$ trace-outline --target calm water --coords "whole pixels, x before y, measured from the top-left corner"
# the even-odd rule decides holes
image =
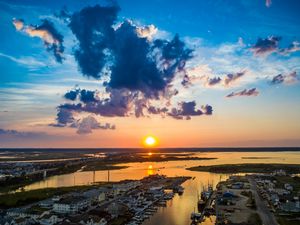
[[[172,200],[168,201],[167,207],[159,209],[157,213],[153,215],[150,219],[144,222],[143,225],[154,225],[158,224],[169,225],[181,225],[190,224],[190,215],[197,207],[197,195],[201,190],[203,185],[211,184],[216,185],[221,180],[227,179],[228,175],[222,175],[205,172],[195,172],[184,169],[191,166],[204,165],[228,164],[249,163],[287,163],[300,164],[300,153],[294,152],[277,152],[273,153],[269,152],[238,152],[240,153],[233,152],[219,153],[215,152],[213,153],[195,153],[195,156],[202,157],[216,157],[216,160],[190,161],[150,162],[121,164],[129,167],[125,169],[109,171],[109,175],[110,181],[117,181],[127,179],[140,179],[148,175],[155,174],[163,174],[169,176],[190,176],[196,178],[187,181],[182,185],[186,188],[184,194],[181,196],[176,195]],[[78,172],[70,174],[56,176],[50,177],[42,181],[26,186],[24,190],[29,190],[50,187],[56,187],[91,184],[98,181],[108,181],[108,171],[95,171],[93,172]],[[210,225],[214,223],[208,220],[201,224]]]

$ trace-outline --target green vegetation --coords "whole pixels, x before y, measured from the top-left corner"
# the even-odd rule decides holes
[[[224,164],[220,165],[200,166],[188,168],[186,169],[193,171],[203,171],[215,173],[270,173],[276,170],[282,169],[286,171],[287,173],[291,174],[295,174],[300,173],[300,165],[298,164],[254,164],[249,163],[251,164]]]
[[[12,177],[2,181],[0,181],[0,193],[4,193],[12,191],[17,190],[17,189],[25,186],[44,179],[42,172],[37,174],[30,175],[26,175],[19,177]],[[92,161],[85,164],[87,164],[83,169],[83,171],[107,170],[115,170],[127,168],[127,166],[121,166],[110,164],[106,164],[105,162],[101,161]],[[75,172],[81,169],[82,168],[82,164],[66,164],[63,166],[61,166],[53,170],[47,172],[47,176],[49,177],[50,176],[66,174]]]
[[[120,216],[116,218],[111,221],[109,221],[109,225],[120,225],[125,224],[129,221],[132,216],[132,215],[128,213],[129,214],[123,215],[125,216]]]
[[[25,175],[18,177],[11,177],[7,179],[0,182],[0,192],[5,193],[3,192],[8,192],[13,191],[25,186],[41,180],[44,179],[43,174],[41,173],[35,173],[37,174]],[[51,176],[64,174],[71,173],[75,172],[81,168],[81,165],[77,164],[75,164],[69,165],[67,164],[65,165],[50,171],[47,171],[47,176]]]
[[[257,214],[259,213],[252,213],[249,217],[247,223],[250,225],[250,224],[253,225],[261,225],[263,224],[261,219],[259,215]]]
[[[29,176],[15,177],[11,177],[5,180],[2,180],[0,183],[0,192],[3,193],[13,191],[19,188],[30,184],[43,179],[42,174],[34,174],[36,175]]]
[[[288,183],[289,184],[293,186],[293,191],[296,195],[300,190],[300,177],[296,176],[293,177],[289,176],[275,176],[275,181],[276,179],[277,185],[275,186],[282,188],[284,188],[284,184]]]
[[[41,152],[43,151],[35,152],[29,152],[23,151],[25,152],[12,152],[4,154],[3,153],[0,159],[0,161],[5,161],[3,162],[12,161],[23,161],[42,160],[53,160],[55,163],[55,160],[59,160],[64,159],[64,160],[69,159],[80,159],[87,156],[84,155],[86,154],[74,152],[61,152],[57,151],[55,152]]]
[[[50,198],[56,195],[61,195],[70,192],[77,191],[75,192],[88,190],[93,188],[102,186],[106,184],[107,183],[98,183],[97,185],[85,186],[75,186],[69,187],[53,188],[39,189],[35,190],[18,192],[9,194],[1,195],[0,196],[0,208],[5,208],[18,207],[20,206],[29,204],[49,198]]]
[[[169,156],[165,157],[161,156],[152,156],[139,160],[139,162],[144,162],[149,161],[154,162],[158,162],[175,161],[183,161],[188,160],[186,161],[193,160],[213,160],[218,158],[210,157],[179,157]]]
[[[108,164],[104,163],[100,161],[95,161],[97,162],[93,162],[86,165],[82,170],[85,171],[91,171],[108,170],[116,170],[128,168],[128,166],[123,166]]]
[[[281,225],[299,225],[300,223],[300,219],[299,221],[300,215],[300,213],[292,213],[289,215],[285,215],[287,216],[280,215],[275,218],[277,218],[277,222]]]

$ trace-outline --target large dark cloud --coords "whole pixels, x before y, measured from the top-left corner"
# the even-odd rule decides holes
[[[57,62],[58,62],[62,63],[63,59],[64,46],[63,45],[63,36],[58,32],[53,23],[46,19],[42,20],[42,24],[37,26],[28,25],[28,26],[24,24],[24,20],[20,19],[14,19],[13,22],[14,25],[17,30],[25,33],[32,37],[38,37],[42,39],[46,48],[49,52],[52,52]]]
[[[229,98],[239,96],[257,96],[259,93],[257,89],[256,88],[253,88],[249,89],[245,89],[241,91],[233,92],[232,92],[225,97]]]
[[[107,72],[110,77],[109,81],[104,84],[113,89],[120,89],[125,88],[134,91],[139,91],[145,94],[149,98],[158,98],[159,94],[165,90],[171,82],[176,74],[185,72],[185,67],[186,61],[192,58],[192,50],[187,48],[177,35],[170,41],[159,39],[152,41],[140,34],[140,30],[131,22],[126,20],[117,26],[115,23],[119,9],[117,6],[104,7],[97,5],[98,6],[84,8],[80,12],[74,13],[71,17],[69,26],[80,43],[74,54],[80,69],[84,75],[90,76],[97,79]]]
[[[105,117],[125,117],[130,116],[141,117],[148,116],[152,114],[175,117],[175,113],[168,113],[171,109],[171,98],[178,93],[172,83],[176,75],[183,77],[187,76],[185,67],[187,61],[193,57],[193,50],[187,48],[184,42],[176,34],[172,40],[154,39],[153,35],[157,30],[154,25],[142,28],[135,25],[130,21],[126,20],[117,24],[117,14],[120,9],[116,6],[111,6],[103,7],[98,5],[93,7],[87,7],[73,14],[67,13],[63,13],[63,17],[65,18],[78,41],[78,46],[75,48],[74,55],[80,70],[84,75],[97,79],[101,79],[105,88],[104,95],[100,95],[97,91],[92,91],[78,88],[70,91],[64,95],[65,99],[72,101],[58,106],[57,123],[61,126],[71,123],[77,113],[89,113]],[[188,113],[183,116],[198,116],[204,114],[211,114],[211,107],[208,106],[200,111],[198,110],[191,114]],[[187,105],[182,102],[181,107],[178,111],[178,115],[188,112]],[[151,104],[153,100],[161,103],[159,108]]]
[[[150,101],[136,92],[132,92],[126,89],[113,89],[108,91],[109,97],[103,99],[96,97],[96,91],[93,92],[93,101],[87,101],[83,102],[80,97],[83,90],[79,89],[68,91],[68,93],[77,93],[76,99],[72,94],[72,99],[74,99],[74,103],[66,103],[59,106],[58,105],[57,122],[54,126],[63,127],[73,123],[76,121],[73,115],[84,112],[105,117],[123,117],[134,116],[138,118],[151,115],[169,116],[176,119],[181,119],[185,118],[189,119],[193,116],[199,116],[204,114],[208,115],[212,115],[212,107],[208,105],[200,107],[202,109],[196,109],[196,104],[194,101],[190,102],[182,102],[179,104],[179,108],[173,108],[168,103],[166,106],[158,107],[151,105]]]
[[[172,108],[171,112],[168,113],[168,115],[176,119],[181,119],[179,120],[186,119],[188,120],[191,119],[191,116],[210,115],[212,115],[212,107],[209,105],[202,106],[201,109],[196,109],[196,102],[194,101],[190,101],[192,102],[182,102],[179,104],[179,108]]]
[[[191,50],[186,48],[184,43],[180,41],[177,35],[170,42],[165,40],[156,40],[152,46],[146,38],[142,38],[137,35],[136,28],[131,23],[126,21],[116,30],[115,37],[116,44],[114,45],[115,61],[114,65],[112,67],[111,79],[108,85],[112,88],[126,88],[130,90],[135,90],[140,91],[150,98],[158,98],[159,93],[164,91],[173,79],[177,72],[183,71],[187,60],[191,58]]]
[[[102,7],[98,5],[92,7],[87,7],[78,12],[75,13],[71,16],[69,26],[76,37],[79,43],[79,45],[74,54],[79,66],[80,70],[84,75],[89,76],[96,78],[100,78],[100,73],[104,67],[107,61],[110,57],[110,50],[114,43],[114,34],[115,32],[112,26],[116,21],[119,8],[115,6],[107,7]]]
[[[149,56],[150,46],[146,38],[140,38],[136,32],[136,28],[126,21],[116,30],[115,37],[116,45],[114,46],[115,62],[112,68],[111,78],[108,84],[110,87],[115,89],[126,88],[130,90],[138,90],[144,92],[146,95],[151,96],[163,90],[168,82],[166,75],[158,70],[155,60]]]

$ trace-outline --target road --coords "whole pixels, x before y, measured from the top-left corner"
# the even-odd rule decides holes
[[[263,199],[259,196],[257,188],[256,183],[252,177],[249,179],[251,186],[251,190],[252,190],[254,195],[257,208],[257,211],[261,218],[263,223],[263,225],[278,225],[278,224],[273,213],[271,213],[269,209]]]

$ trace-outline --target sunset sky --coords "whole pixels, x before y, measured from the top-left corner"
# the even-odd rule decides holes
[[[300,146],[300,1],[296,0],[202,0],[152,0],[84,1],[62,0],[58,1],[22,0],[0,0],[0,147],[140,147],[145,137],[149,135],[157,136],[159,147]]]

